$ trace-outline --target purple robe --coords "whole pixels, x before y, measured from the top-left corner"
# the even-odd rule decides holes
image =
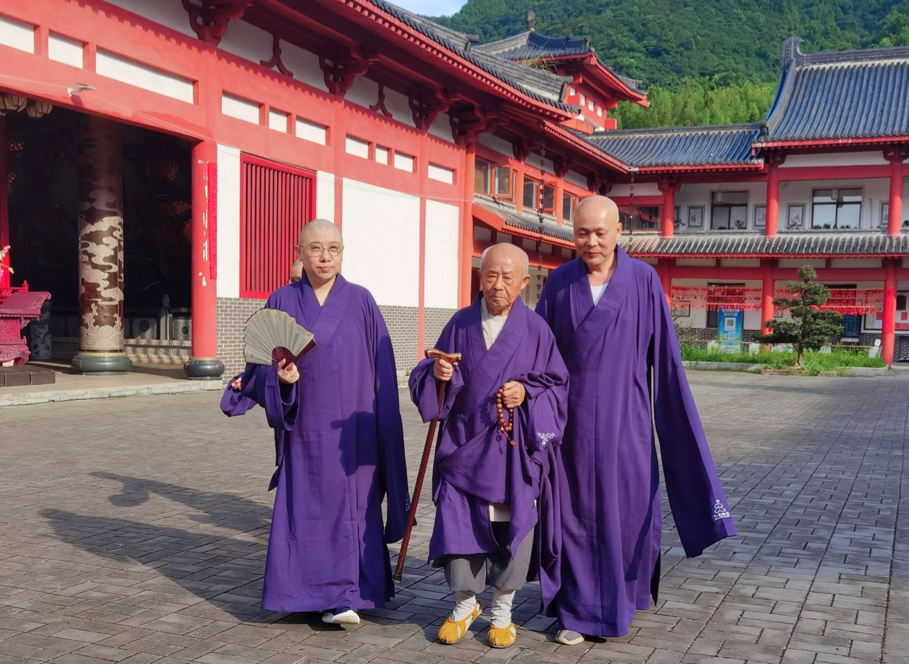
[[[239,394],[227,387],[221,405],[228,415],[240,415],[256,403],[264,408],[269,425],[276,430],[277,468],[274,479],[277,489],[267,553],[262,606],[267,610],[294,612],[350,607],[355,610],[379,607],[394,594],[387,543],[402,539],[409,505],[402,428],[393,351],[385,323],[369,291],[338,277],[321,307],[306,278],[272,292],[265,306],[285,311],[313,333],[317,345],[297,362],[300,378],[293,386],[279,385],[276,367],[247,364]],[[381,503],[387,498],[387,521],[383,527]]]
[[[593,302],[585,265],[580,258],[556,269],[546,281],[536,311],[550,324],[570,373],[569,416],[562,448],[564,474],[561,484],[563,539],[560,592],[549,612],[558,616],[564,628],[600,637],[625,635],[637,609],[647,610],[658,586],[662,514],[654,431],[656,426],[670,507],[686,554],[695,557],[712,544],[736,533],[713,464],[682,364],[672,321],[658,277],[651,266],[629,257],[619,246],[614,274],[596,306]]]
[[[433,376],[433,359],[422,360],[412,372],[409,381],[412,398],[425,422],[440,416],[444,421],[436,449],[433,476],[433,499],[437,509],[428,558],[438,564],[447,556],[497,552],[500,548],[492,532],[488,509],[489,502],[509,504],[511,515],[509,533],[512,556],[525,536],[534,531],[534,554],[527,580],[540,579],[544,598],[551,598],[558,588],[558,553],[560,538],[557,481],[561,463],[559,449],[566,418],[567,372],[550,329],[517,298],[495,342],[487,351],[481,325],[481,295],[468,307],[457,312],[444,329],[435,349],[463,354],[444,393],[441,411],[438,404],[437,384]],[[514,410],[513,446],[499,429],[494,397],[499,387],[512,380],[520,381],[526,390],[525,402]]]

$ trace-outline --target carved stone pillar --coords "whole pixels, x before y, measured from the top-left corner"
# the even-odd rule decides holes
[[[132,366],[124,351],[123,314],[123,224],[121,195],[122,175],[122,141],[119,124],[89,115],[82,130],[79,162],[80,174],[78,233],[79,239],[79,286],[80,332],[79,353],[72,361],[73,368],[85,374],[109,374],[126,373]]]

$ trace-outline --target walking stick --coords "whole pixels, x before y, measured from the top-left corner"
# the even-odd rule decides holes
[[[411,534],[415,519],[415,515],[431,451],[438,418],[434,418],[430,423],[419,468],[401,547],[393,578],[394,582],[400,582],[402,578],[402,572]],[[453,364],[461,358],[461,353],[446,353],[433,349],[426,349],[425,358],[439,358],[447,360]],[[446,382],[439,381],[437,396],[438,407],[441,408]]]

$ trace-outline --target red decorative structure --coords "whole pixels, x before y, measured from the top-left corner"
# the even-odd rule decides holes
[[[25,338],[20,336],[21,330],[29,321],[39,319],[42,304],[51,297],[49,292],[30,292],[20,288],[8,289],[9,293],[0,303],[0,364],[13,360],[14,366],[20,366],[26,363],[30,353]]]
[[[183,6],[189,15],[191,27],[199,39],[206,43],[217,46],[227,30],[230,21],[241,18],[249,6],[255,4],[256,0],[199,0],[199,4],[195,4],[190,0],[183,0]]]

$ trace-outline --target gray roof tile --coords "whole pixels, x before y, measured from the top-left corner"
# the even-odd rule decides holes
[[[540,224],[539,215],[533,214],[518,214],[512,206],[501,202],[495,199],[479,194],[474,194],[474,203],[490,212],[503,218],[506,226],[510,226],[535,233],[539,233],[568,242],[573,241],[573,233],[571,228],[557,225],[551,217],[544,216],[544,222]]]
[[[772,238],[752,233],[720,232],[704,233],[684,233],[668,238],[653,233],[624,234],[621,238],[622,245],[630,255],[656,257],[766,256],[783,257],[871,256],[909,256],[909,233],[893,237],[875,231],[869,232],[831,233],[827,232],[797,233],[781,233]]]

